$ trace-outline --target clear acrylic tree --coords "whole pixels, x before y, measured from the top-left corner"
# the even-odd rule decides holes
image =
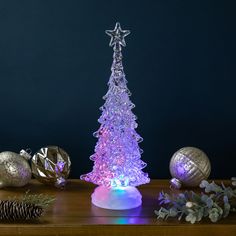
[[[127,81],[124,72],[122,62],[122,56],[121,49],[126,46],[124,38],[131,32],[127,30],[122,30],[118,22],[113,30],[107,30],[106,33],[111,37],[110,46],[114,49],[113,60],[111,70],[112,72],[108,83],[109,89],[104,97],[105,103],[101,108],[102,114],[98,121],[101,125],[98,131],[93,134],[98,140],[95,149],[95,153],[89,158],[94,162],[94,166],[92,172],[81,176],[81,179],[101,186],[101,188],[96,190],[92,196],[92,202],[96,205],[104,208],[117,209],[126,209],[136,207],[141,204],[140,194],[135,186],[148,183],[150,180],[147,173],[145,173],[141,170],[147,165],[140,159],[143,151],[139,148],[139,143],[143,140],[135,130],[137,127],[136,117],[131,110],[136,106],[130,101],[129,97],[131,94],[127,87]],[[139,201],[135,203],[134,199],[127,199],[127,194],[131,196],[131,192],[135,194]],[[106,195],[106,200],[103,199]]]

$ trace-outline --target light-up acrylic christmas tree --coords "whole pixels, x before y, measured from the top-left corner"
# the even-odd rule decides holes
[[[95,153],[89,158],[94,161],[94,166],[92,172],[81,176],[81,179],[99,185],[92,195],[92,203],[99,207],[110,209],[117,209],[117,210],[134,208],[140,206],[142,202],[142,196],[135,186],[148,183],[150,180],[147,173],[145,173],[141,170],[147,165],[140,159],[142,151],[137,144],[143,140],[135,130],[137,128],[136,117],[131,110],[136,106],[130,101],[129,97],[131,94],[127,87],[127,81],[125,78],[122,62],[122,56],[121,49],[126,46],[124,38],[131,32],[128,30],[122,30],[119,23],[116,23],[114,30],[107,30],[106,33],[111,37],[110,44],[114,51],[113,57],[113,61],[111,69],[112,72],[108,83],[109,89],[104,97],[105,103],[101,108],[102,114],[98,121],[101,125],[98,131],[93,134],[98,140],[95,149]]]

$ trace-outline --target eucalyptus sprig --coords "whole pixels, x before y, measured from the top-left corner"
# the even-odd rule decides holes
[[[199,194],[192,191],[186,191],[182,193],[176,193],[167,194],[169,193],[160,192],[158,199],[160,207],[159,210],[154,211],[157,216],[157,219],[162,219],[166,220],[170,217],[177,217],[179,221],[185,216],[185,220],[193,224],[202,220],[202,218],[208,217],[212,222],[216,222],[222,218],[226,218],[231,211],[236,211],[234,207],[236,207],[234,200],[236,199],[236,188],[234,189],[230,186],[226,187],[222,182],[220,186],[213,181],[210,183],[204,179],[199,186],[205,191]],[[236,179],[234,176],[232,179],[232,186],[236,186]]]

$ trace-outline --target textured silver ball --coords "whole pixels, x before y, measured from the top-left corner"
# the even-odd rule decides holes
[[[197,148],[193,147],[185,147],[175,152],[170,161],[169,169],[170,169],[171,176],[173,177],[170,182],[171,186],[178,189],[183,185],[188,186],[194,187],[199,185],[201,181],[208,178],[210,174],[211,170],[211,165],[209,160],[206,154],[201,150]]]
[[[13,152],[7,151],[0,153],[0,188],[5,187],[13,186],[16,187],[20,187],[26,185],[31,179],[31,170],[30,166],[28,162],[28,156],[23,154],[21,155]]]

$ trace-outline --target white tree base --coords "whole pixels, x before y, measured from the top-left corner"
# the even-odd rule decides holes
[[[117,188],[107,188],[103,186],[98,186],[94,191],[94,192],[91,197],[92,199],[92,203],[96,206],[107,209],[120,210],[130,209],[135,208],[141,205],[142,203],[142,197],[140,193],[136,187],[130,187],[132,186]]]

